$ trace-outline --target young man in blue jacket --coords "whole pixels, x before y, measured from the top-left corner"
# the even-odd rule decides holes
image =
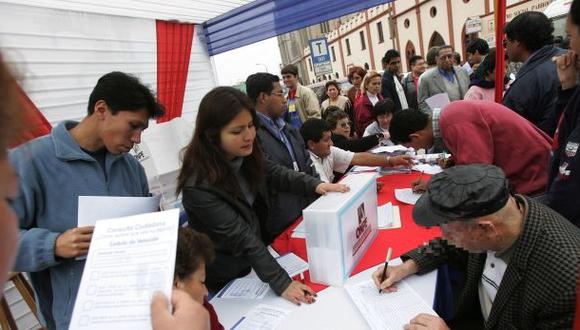
[[[48,329],[68,329],[71,316],[85,262],[76,258],[87,254],[93,233],[93,226],[77,227],[78,196],[124,196],[141,197],[149,195],[147,179],[143,168],[135,158],[128,154],[134,144],[140,142],[142,131],[148,127],[148,120],[162,115],[163,111],[150,90],[136,78],[121,72],[111,72],[100,78],[89,99],[88,114],[81,122],[65,121],[56,126],[49,135],[31,141],[14,150],[10,155],[10,159],[20,178],[20,193],[12,202],[20,226],[19,250],[14,270],[29,272],[36,293],[41,313]]]

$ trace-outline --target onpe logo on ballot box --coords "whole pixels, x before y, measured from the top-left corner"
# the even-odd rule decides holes
[[[311,281],[327,285],[342,286],[365,253],[378,233],[376,177],[376,173],[361,173],[347,175],[341,182],[349,186],[351,191],[344,193],[331,193],[321,197],[306,208],[303,212],[305,224],[308,259]]]

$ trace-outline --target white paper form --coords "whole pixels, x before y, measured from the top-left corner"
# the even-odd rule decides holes
[[[83,330],[87,329],[120,330],[151,329],[150,304],[154,291],[160,291],[170,298],[173,281],[176,251],[179,209],[168,210],[168,211],[143,214],[129,217],[97,221],[75,304],[69,329]]]
[[[431,96],[425,100],[425,101],[430,108],[433,109],[441,109],[443,108],[450,103],[449,97],[447,93],[442,93]]]
[[[283,269],[287,272],[290,277],[293,277],[304,272],[309,269],[308,263],[293,253],[291,252],[275,259]]]
[[[252,277],[248,277],[240,278],[236,279],[227,284],[217,295],[218,298],[229,299],[259,299],[263,298],[269,289],[269,284],[262,282],[259,278],[250,276]]]
[[[425,313],[433,315],[437,315],[413,289],[403,281],[399,282],[397,285],[398,290],[390,293],[378,293],[378,289],[370,278],[369,280],[353,285],[345,285],[345,289],[364,318],[373,330],[401,330],[413,318],[421,313]]]
[[[422,194],[414,193],[411,188],[406,188],[404,189],[396,189],[394,190],[395,196],[396,199],[401,202],[408,204],[414,205],[421,196],[421,195]]]
[[[421,164],[417,164],[412,167],[412,170],[424,173],[431,175],[434,175],[439,173],[443,171],[441,167],[439,165]]]
[[[401,145],[395,145],[393,146],[384,146],[378,147],[369,151],[372,153],[392,153],[398,151],[408,151],[409,149]]]
[[[94,225],[97,220],[125,217],[139,214],[155,212],[159,210],[159,204],[161,195],[157,195],[152,197],[125,197],[103,196],[79,196],[78,203],[78,227]]]
[[[272,330],[277,328],[286,317],[290,314],[290,310],[264,304],[259,304],[250,310],[250,312],[234,325],[230,330]]]
[[[378,225],[379,229],[390,229],[401,228],[401,223],[399,207],[398,206],[394,206],[389,201],[389,203],[382,205],[378,207]]]

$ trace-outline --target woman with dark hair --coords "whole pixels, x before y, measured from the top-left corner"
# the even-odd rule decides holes
[[[322,102],[321,107],[322,113],[322,117],[325,117],[326,109],[330,106],[337,107],[346,112],[352,111],[350,100],[346,97],[340,94],[340,88],[337,82],[332,80],[325,83],[325,91],[328,98]]]
[[[358,98],[362,93],[361,88],[362,81],[366,74],[366,70],[359,66],[354,66],[349,69],[348,80],[353,86],[348,90],[347,95],[351,103],[354,107]]]
[[[360,139],[352,138],[351,135],[351,123],[348,114],[339,108],[331,106],[327,110],[326,121],[330,127],[332,133],[331,138],[334,145],[335,146],[341,149],[356,152],[364,152],[378,145],[381,140],[385,138],[385,135],[381,133],[368,136]]]
[[[256,126],[260,123],[249,96],[233,87],[217,87],[204,96],[200,104],[193,138],[183,154],[183,165],[177,181],[177,193],[183,193],[182,201],[189,218],[189,225],[194,229],[207,234],[215,245],[216,255],[215,261],[207,266],[207,285],[210,291],[217,292],[232,280],[247,275],[253,267],[261,280],[268,283],[275,293],[296,304],[313,302],[315,294],[311,288],[297,281],[292,281],[286,272],[269,253],[265,245],[273,239],[266,231],[265,223],[267,219],[269,200],[268,188],[298,194],[323,194],[329,191],[348,191],[347,187],[340,184],[327,184],[303,173],[294,171],[267,161],[264,157],[256,139]]]
[[[207,235],[197,232],[190,228],[183,228],[179,228],[174,276],[174,287],[187,293],[191,298],[204,306],[209,313],[211,330],[223,330],[224,328],[220,323],[217,315],[213,307],[207,300],[208,291],[205,285],[206,273],[206,264],[211,263],[215,257],[213,244]]]
[[[387,98],[379,101],[374,105],[371,112],[374,120],[365,130],[363,137],[369,136],[373,136],[378,134],[382,134],[383,138],[381,141],[381,145],[395,145],[390,139],[389,127],[395,111],[395,104],[393,100]]]
[[[495,70],[496,52],[494,47],[489,52],[489,53],[480,64],[478,69],[483,77],[483,79],[473,79],[470,84],[470,86],[464,97],[464,100],[476,100],[495,101]]]

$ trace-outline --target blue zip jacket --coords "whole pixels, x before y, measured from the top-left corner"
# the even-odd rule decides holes
[[[129,154],[117,155],[106,154],[106,178],[99,163],[81,149],[67,131],[78,123],[67,121],[54,128],[51,134],[31,141],[10,152],[10,159],[20,178],[20,189],[19,196],[11,202],[18,218],[20,230],[19,250],[15,266],[15,271],[30,272],[32,284],[36,292],[41,313],[49,329],[68,329],[85,261],[81,260],[56,258],[54,252],[57,237],[67,230],[77,227],[78,196],[127,196],[140,197],[149,195],[148,184],[144,170],[138,161]]]

